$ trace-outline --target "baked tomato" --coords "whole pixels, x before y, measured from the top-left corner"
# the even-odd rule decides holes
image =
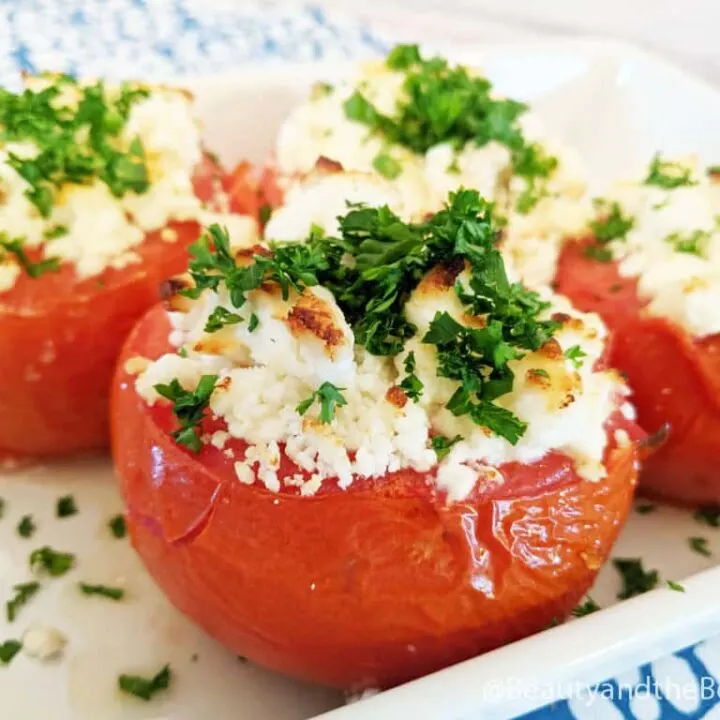
[[[712,335],[697,339],[673,320],[644,313],[645,303],[638,293],[636,279],[620,276],[616,261],[602,262],[587,256],[585,249],[592,240],[569,242],[561,252],[556,279],[557,292],[567,296],[580,310],[598,312],[614,333],[609,363],[624,373],[632,390],[639,423],[650,434],[669,432],[667,439],[643,464],[639,487],[644,493],[671,501],[692,505],[720,503],[720,477],[717,460],[720,443],[720,336]]]
[[[373,480],[355,481],[346,491],[326,480],[315,495],[306,498],[288,484],[273,493],[260,484],[239,482],[230,456],[244,452],[243,441],[230,439],[223,451],[207,443],[196,455],[171,439],[176,424],[168,404],[148,405],[134,387],[139,358],[154,359],[170,351],[168,314],[159,306],[145,316],[130,335],[121,356],[113,392],[112,422],[113,454],[127,506],[127,522],[135,548],[170,601],[228,648],[266,667],[309,680],[352,689],[395,685],[534,633],[568,614],[592,583],[628,513],[636,478],[638,429],[617,411],[605,425],[609,440],[605,455],[606,478],[597,482],[580,479],[571,460],[557,451],[532,464],[507,463],[498,468],[504,482],[480,485],[464,500],[448,504],[424,474],[412,471],[395,472]],[[204,434],[224,427],[218,418],[205,418]],[[295,472],[283,452],[279,475]]]
[[[48,272],[37,278],[21,273],[12,288],[0,293],[0,452],[7,457],[65,455],[104,448],[108,443],[107,417],[109,388],[115,362],[123,341],[137,319],[159,299],[159,283],[187,267],[187,247],[198,238],[201,228],[197,222],[171,222],[165,230],[150,233],[136,250],[140,260],[121,269],[108,268],[101,274],[78,282],[72,263],[63,263],[57,272]],[[211,201],[222,173],[214,162],[207,158],[195,176],[195,192],[202,201]],[[27,251],[31,260],[40,259],[34,251]]]

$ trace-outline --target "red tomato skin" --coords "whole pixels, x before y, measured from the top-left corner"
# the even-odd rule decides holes
[[[115,363],[125,338],[139,317],[159,300],[159,287],[162,281],[187,269],[187,248],[200,235],[200,226],[195,222],[170,223],[178,238],[173,242],[164,241],[158,232],[151,233],[137,250],[142,260],[121,270],[109,269],[99,277],[77,282],[71,267],[65,266],[57,273],[47,273],[37,280],[22,275],[12,289],[0,295],[0,455],[7,457],[39,456],[60,456],[105,449],[109,443],[108,412],[109,391]],[[214,192],[211,178],[221,171],[208,160],[198,171],[195,184],[197,194],[204,201]]]
[[[422,475],[406,470],[375,482],[355,483],[345,492],[326,482],[316,496],[308,497],[241,484],[234,475],[233,460],[209,445],[198,456],[176,445],[168,435],[173,423],[167,406],[148,407],[134,390],[134,379],[124,370],[124,361],[137,355],[153,358],[167,351],[167,320],[163,310],[154,309],[136,326],[124,349],[114,384],[111,415],[114,458],[127,508],[128,525],[135,548],[171,602],[225,646],[263,666],[304,679],[353,690],[393,686],[537,632],[569,613],[591,584],[628,514],[636,477],[636,444],[610,448],[607,455],[608,478],[597,483],[580,480],[567,457],[554,453],[534,465],[504,465],[505,484],[479,490],[468,500],[450,505],[438,498]],[[637,438],[637,431],[618,414],[615,420]]]
[[[584,242],[568,244],[561,254],[556,281],[558,292],[567,296],[581,310],[598,312],[614,333],[610,363],[626,375],[633,393],[632,400],[638,411],[638,422],[645,431],[654,435],[667,423],[669,438],[644,462],[640,476],[640,489],[645,494],[683,505],[720,504],[720,473],[718,469],[718,449],[720,445],[720,335],[697,340],[673,321],[645,314],[634,280],[621,277],[615,263],[597,262],[583,255]]]

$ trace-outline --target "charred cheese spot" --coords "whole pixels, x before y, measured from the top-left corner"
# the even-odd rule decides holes
[[[466,267],[463,258],[457,258],[450,262],[438,265],[428,272],[418,285],[415,291],[419,296],[430,297],[443,295],[454,286],[457,279]]]
[[[317,338],[323,343],[326,352],[330,357],[334,357],[335,350],[344,343],[344,334],[341,328],[337,326],[332,308],[322,299],[310,291],[306,289],[299,297],[289,312],[286,321],[292,335],[299,339],[308,334]]]
[[[398,386],[391,386],[387,391],[385,396],[388,403],[399,409],[404,408],[408,401],[408,398],[405,392]]]
[[[559,324],[564,328],[574,330],[582,331],[585,326],[581,318],[572,316],[566,313],[560,312],[552,314],[551,319]]]
[[[541,389],[549,389],[551,386],[551,380],[547,371],[535,368],[531,368],[525,372],[525,379],[528,385],[540,388]]]
[[[340,162],[324,156],[320,156],[315,163],[314,170],[327,174],[338,173],[343,172],[343,167]]]
[[[543,357],[551,360],[558,359],[563,357],[563,350],[559,343],[555,338],[551,338],[538,350],[538,354]]]

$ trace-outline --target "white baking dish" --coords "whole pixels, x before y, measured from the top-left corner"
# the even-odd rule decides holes
[[[0,717],[9,720],[121,720],[159,718],[178,720],[289,720],[331,711],[327,717],[350,720],[395,718],[505,718],[538,707],[573,690],[573,682],[594,682],[720,632],[720,569],[707,570],[714,562],[691,552],[685,539],[692,535],[707,535],[712,549],[720,554],[720,532],[698,527],[689,513],[669,509],[631,518],[614,555],[640,557],[666,579],[684,580],[685,594],[662,589],[345,708],[340,693],[297,683],[243,663],[203,636],[172,609],[153,586],[126,542],[110,538],[104,523],[121,508],[108,460],[100,459],[6,473],[0,477],[0,494],[8,505],[0,527],[0,599],[9,596],[12,585],[26,580],[27,554],[42,543],[79,554],[77,570],[43,589],[11,627],[0,618],[0,639],[18,635],[24,626],[37,621],[61,629],[70,639],[63,661],[46,666],[20,655],[9,668],[0,669]],[[452,50],[451,55],[482,66],[503,92],[532,101],[551,129],[580,149],[598,185],[647,159],[657,148],[669,153],[698,152],[714,163],[720,160],[720,93],[662,61],[621,45],[598,42],[557,42],[530,45],[486,47],[481,52]],[[261,161],[267,157],[282,117],[315,78],[336,76],[343,68],[320,66],[245,71],[191,82],[206,131],[206,143],[229,164],[242,158]],[[118,695],[115,688],[118,672],[150,672],[168,661],[176,672],[172,692],[148,705]],[[74,584],[83,579],[112,584],[122,575],[131,600],[116,605],[79,597]],[[592,596],[605,607],[613,603],[619,582],[611,568],[604,569]],[[56,497],[73,492],[81,513],[64,521],[53,518]],[[40,529],[32,541],[20,539],[14,531],[20,516],[32,512]]]

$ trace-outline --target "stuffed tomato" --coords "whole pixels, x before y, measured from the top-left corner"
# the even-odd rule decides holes
[[[127,507],[127,521],[135,548],[172,602],[224,645],[262,665],[306,679],[352,689],[394,685],[534,633],[569,614],[604,562],[628,512],[636,477],[638,429],[629,418],[622,379],[604,368],[605,330],[597,317],[576,312],[560,297],[532,292],[509,280],[502,257],[493,246],[495,232],[488,207],[474,190],[451,196],[448,206],[428,221],[409,224],[391,210],[403,202],[381,178],[356,175],[351,180],[370,197],[385,192],[386,205],[348,207],[328,186],[351,179],[326,176],[296,188],[268,226],[273,242],[233,254],[221,228],[212,228],[190,264],[190,277],[175,282],[178,293],[145,316],[131,333],[120,359],[111,408],[113,453]],[[315,202],[319,211],[310,218],[306,209]]]
[[[241,235],[256,232],[254,218],[226,215],[230,209],[245,209],[226,192],[240,185],[223,176],[216,162],[203,152],[189,96],[181,90],[125,84],[120,86],[80,83],[66,76],[27,78],[25,91],[19,94],[0,89],[0,297],[0,453],[6,457],[62,455],[101,448],[108,444],[107,406],[112,373],[121,345],[136,320],[159,299],[159,283],[186,267],[188,245],[198,239],[202,222],[219,214]]]
[[[664,444],[644,463],[640,485],[646,493],[684,504],[720,504],[720,473],[718,469],[720,438],[720,248],[718,190],[693,161],[670,162],[656,156],[644,177],[620,186],[596,204],[598,212],[585,237],[567,244],[561,255],[556,277],[558,291],[568,296],[578,308],[598,312],[612,329],[614,338],[610,363],[627,375],[640,425],[651,434],[669,432]]]

